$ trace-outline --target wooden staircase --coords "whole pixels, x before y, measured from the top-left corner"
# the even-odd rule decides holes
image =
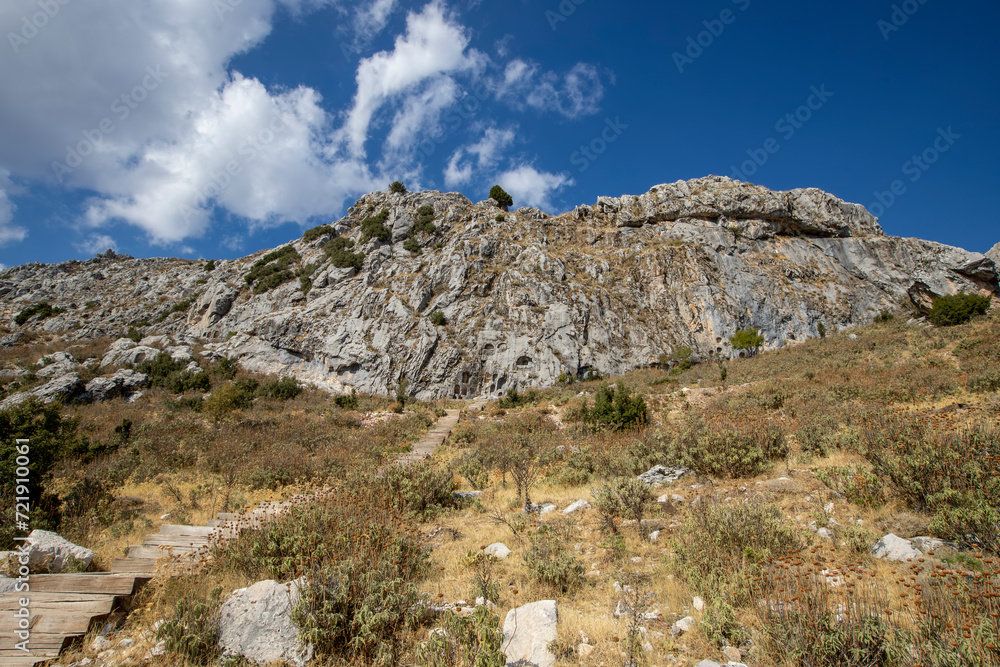
[[[308,496],[295,496],[284,502],[265,502],[246,514],[222,513],[204,526],[162,524],[159,532],[145,537],[143,544],[129,547],[126,557],[115,559],[108,573],[30,575],[28,592],[0,594],[0,667],[29,667],[56,659],[65,648],[81,640],[88,632],[102,623],[115,611],[123,608],[145,583],[158,575],[172,576],[194,569],[199,558],[207,554],[213,540],[230,538],[246,527],[258,527],[292,507],[324,492],[320,490]],[[448,410],[409,452],[398,457],[395,463],[404,465],[427,458],[448,436],[459,420],[461,410]],[[18,640],[13,632],[18,631],[16,613],[24,596],[29,599],[31,631],[28,654],[14,647]]]

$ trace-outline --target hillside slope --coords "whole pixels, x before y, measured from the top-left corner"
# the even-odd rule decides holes
[[[605,199],[553,218],[531,207],[505,213],[491,200],[474,204],[461,195],[432,192],[364,195],[339,222],[288,244],[295,250],[217,262],[210,272],[202,261],[130,258],[109,253],[87,261],[13,267],[0,278],[0,313],[9,321],[33,304],[44,302],[65,312],[26,321],[21,328],[64,332],[72,339],[122,335],[133,326],[144,335],[169,333],[209,339],[211,349],[256,371],[289,375],[333,391],[387,392],[405,377],[418,397],[472,397],[518,387],[551,385],[562,372],[573,376],[593,369],[609,376],[651,364],[661,354],[686,344],[702,356],[732,354],[726,338],[742,327],[759,326],[770,349],[815,336],[820,323],[833,330],[869,322],[882,311],[927,307],[932,296],[968,291],[1000,293],[996,263],[984,255],[926,241],[885,236],[874,217],[863,208],[814,189],[779,193],[719,176],[657,186],[644,195]],[[355,252],[361,269],[332,267],[330,256],[348,264]],[[323,252],[337,236],[346,239],[338,253]],[[429,315],[441,312],[446,323],[436,326]],[[257,280],[246,280],[257,262]]]

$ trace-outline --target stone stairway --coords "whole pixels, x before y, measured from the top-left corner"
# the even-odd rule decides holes
[[[76,574],[30,575],[28,593],[0,594],[0,664],[4,667],[29,667],[56,659],[63,650],[103,622],[115,611],[124,608],[141,587],[155,576],[172,576],[194,568],[199,558],[207,554],[213,540],[230,538],[247,527],[257,527],[286,511],[291,507],[323,494],[323,489],[312,494],[295,496],[284,502],[265,502],[246,513],[219,513],[215,519],[202,526],[163,524],[158,533],[146,536],[142,544],[130,546],[126,557],[113,560],[110,572]],[[400,455],[393,463],[403,465],[426,459],[449,435],[461,416],[461,410],[447,410],[430,431],[422,437],[410,452]],[[26,653],[14,647],[18,620],[14,615],[19,609],[22,596],[30,599],[30,652]],[[465,409],[481,409],[486,401],[476,401]]]

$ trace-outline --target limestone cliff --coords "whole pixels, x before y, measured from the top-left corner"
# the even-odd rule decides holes
[[[51,265],[29,264],[8,269],[0,280],[0,314],[16,329],[12,318],[32,304],[44,301],[67,312],[24,323],[76,339],[101,335],[119,336],[134,325],[145,335],[167,333],[203,338],[216,353],[235,358],[250,369],[290,375],[330,390],[389,391],[405,376],[418,397],[470,397],[517,387],[549,385],[562,373],[573,375],[595,370],[611,375],[653,363],[660,354],[685,344],[702,356],[732,354],[726,338],[741,327],[759,326],[771,348],[815,336],[820,322],[830,330],[866,323],[882,312],[918,309],[935,295],[984,290],[998,294],[997,259],[924,240],[887,237],[868,210],[813,188],[780,193],[716,176],[654,187],[646,195],[606,198],[553,218],[531,207],[505,213],[491,200],[474,204],[461,195],[435,192],[366,194],[338,222],[290,243],[297,253],[272,263],[277,274],[285,270],[309,276],[311,284],[294,278],[258,295],[245,278],[265,253],[219,262],[208,272],[203,261],[131,258],[110,253],[90,260]],[[333,267],[324,248],[336,236],[356,243],[343,253],[359,253],[360,269]],[[362,222],[383,212],[388,239],[363,241]],[[413,230],[429,207],[433,207],[434,232]],[[446,323],[437,327],[429,316],[439,310]]]

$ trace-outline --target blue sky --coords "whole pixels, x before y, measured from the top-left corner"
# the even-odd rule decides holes
[[[307,227],[338,219],[357,197],[400,178],[412,189],[457,191],[478,202],[499,181],[521,205],[535,205],[556,214],[605,195],[640,194],[656,184],[720,173],[780,190],[814,186],[870,207],[889,234],[921,237],[982,252],[1000,240],[1000,228],[993,204],[1000,152],[1000,70],[994,47],[1000,37],[1000,7],[984,1],[812,2],[726,0],[654,3],[609,3],[592,0],[418,2],[326,0],[7,0],[0,9],[0,81],[0,265],[85,258],[109,247],[137,256],[236,257],[287,241]]]

